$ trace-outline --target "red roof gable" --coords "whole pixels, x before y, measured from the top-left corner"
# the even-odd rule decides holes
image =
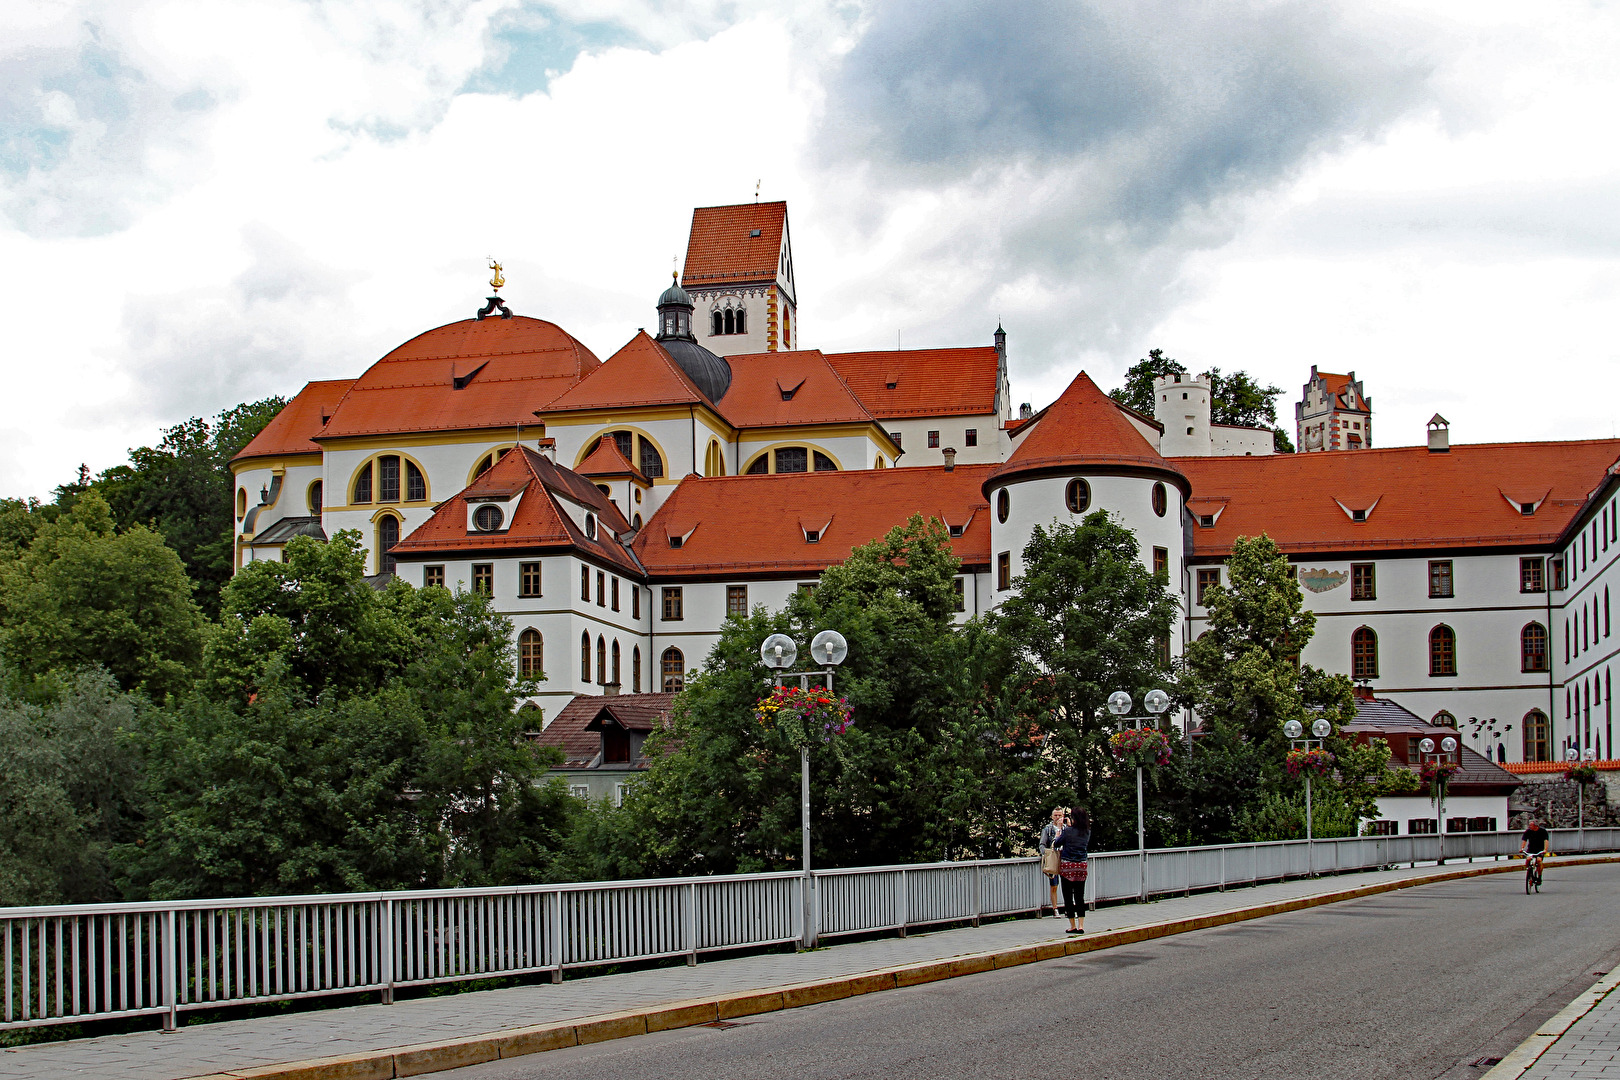
[[[848,557],[853,548],[880,537],[915,513],[964,528],[964,534],[950,543],[964,565],[987,565],[990,557],[989,509],[981,490],[994,465],[960,465],[949,471],[942,466],[684,479],[634,541],[634,551],[650,572],[666,575],[748,575],[813,574]],[[805,529],[821,530],[818,543],[807,542]],[[684,537],[681,548],[670,547],[670,536]]]
[[[686,288],[732,282],[773,282],[777,279],[783,239],[787,221],[787,205],[784,201],[698,208],[694,210],[682,281]],[[757,229],[758,237],[751,235]]]
[[[247,458],[292,454],[321,453],[322,448],[311,440],[325,425],[338,404],[355,380],[342,379],[309,382],[232,460],[237,461]]]
[[[1099,389],[1085,372],[1081,371],[1061,396],[1026,425],[1011,456],[992,476],[997,480],[1020,474],[1072,471],[1081,468],[1103,471],[1148,471],[1172,480],[1186,492],[1188,483],[1181,472],[1160,455],[1122,411],[1120,406]]]
[[[543,412],[549,413],[604,408],[675,404],[707,404],[707,399],[669,354],[643,330],[610,358],[545,406]]]
[[[592,450],[574,470],[580,475],[593,478],[600,477],[632,477],[645,484],[651,483],[642,471],[630,462],[619,449],[616,440],[608,436],[602,436]]]
[[[999,377],[999,358],[994,346],[922,350],[905,350],[828,354],[826,358],[870,412],[880,418],[940,415],[995,415]]]
[[[324,438],[404,432],[538,426],[533,413],[600,365],[591,351],[555,324],[522,316],[506,319],[464,320],[436,328],[407,341],[372,365],[349,389],[320,437]]]
[[[875,419],[819,350],[744,354],[728,357],[733,373],[732,383],[721,404],[721,413],[738,429],[828,423],[860,422],[875,423]]]
[[[576,695],[553,719],[534,741],[539,746],[556,746],[562,749],[565,759],[561,769],[579,769],[587,766],[602,752],[601,725],[594,723],[605,714],[627,730],[650,732],[667,721],[675,694],[650,693],[609,696]]]
[[[1425,446],[1243,457],[1177,458],[1176,465],[1188,476],[1199,499],[1223,499],[1226,505],[1214,528],[1194,529],[1194,551],[1200,556],[1225,556],[1237,537],[1267,534],[1288,552],[1494,546],[1545,545],[1555,541],[1620,454],[1620,439],[1568,442],[1455,445],[1446,453],[1431,453]],[[1502,491],[1549,492],[1534,514],[1524,515],[1503,497]],[[1342,507],[1368,511],[1365,522],[1354,522]]]
[[[642,569],[613,536],[630,530],[619,509],[589,480],[557,465],[525,446],[504,456],[463,491],[437,507],[430,518],[390,550],[395,557],[424,558],[434,555],[521,549],[571,548],[595,556],[599,560],[622,567],[627,573],[641,575]],[[486,533],[470,530],[467,519],[467,502],[483,497],[515,495],[519,490],[524,492],[504,532]],[[589,539],[555,500],[556,495],[565,497],[594,511],[600,522],[596,539]]]

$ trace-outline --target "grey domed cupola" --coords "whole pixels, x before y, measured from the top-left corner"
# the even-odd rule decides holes
[[[712,402],[718,402],[728,390],[732,379],[730,364],[698,343],[692,331],[693,300],[675,279],[658,299],[659,329],[655,339],[676,362],[704,395]]]

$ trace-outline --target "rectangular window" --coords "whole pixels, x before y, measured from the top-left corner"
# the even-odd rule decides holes
[[[1169,572],[1169,554],[1167,548],[1161,547],[1153,547],[1153,572],[1167,580]]]
[[[1552,588],[1556,590],[1563,590],[1568,588],[1568,576],[1567,565],[1564,559],[1555,557],[1552,561]]]
[[[634,620],[639,620],[641,616],[641,591],[639,586],[633,586],[632,591],[632,615]]]
[[[493,596],[493,564],[472,564],[473,592],[488,596]]]
[[[1437,819],[1408,819],[1408,834],[1433,834],[1437,832]]]
[[[590,599],[590,572],[589,567],[582,565],[580,570],[581,578],[581,599],[588,602]]]
[[[400,457],[390,455],[379,458],[379,480],[380,502],[398,502],[400,487]]]
[[[1540,557],[1521,558],[1520,562],[1521,578],[1521,593],[1539,593],[1545,591],[1544,567],[1544,559]]]
[[[748,613],[747,587],[743,585],[727,586],[727,616],[747,617]]]
[[[424,567],[424,586],[436,586],[443,587],[445,583],[445,567],[441,565],[429,565]]]
[[[1429,597],[1434,598],[1453,598],[1453,560],[1433,560],[1428,563],[1429,569]]]
[[[897,448],[903,449],[902,432],[892,431],[887,433]]]
[[[579,799],[588,801],[589,795],[589,788],[585,785],[569,785],[569,791],[570,795]]]
[[[611,580],[611,609],[615,611],[620,611],[620,579],[614,576]]]
[[[1365,563],[1363,564],[1352,564],[1352,587],[1351,600],[1356,601],[1370,601],[1376,599],[1375,571],[1375,564]]]
[[[806,447],[780,447],[775,452],[776,473],[802,473],[807,471],[808,463],[808,455]]]
[[[1009,551],[998,554],[997,561],[997,586],[998,590],[1004,591],[1010,588],[1011,576]]]
[[[542,595],[541,582],[541,564],[537,562],[522,562],[520,566],[520,588],[519,595],[526,597],[537,597]]]
[[[929,448],[939,448],[940,442],[939,435],[939,431],[935,430],[931,430],[927,432],[927,444]]]
[[[965,612],[965,582],[963,578],[958,577],[953,579],[953,587],[954,601],[953,610],[957,612]]]
[[[1367,822],[1364,828],[1364,835],[1373,836],[1390,836],[1398,834],[1398,822],[1393,820],[1378,820]]]
[[[1220,571],[1218,567],[1213,569],[1201,569],[1197,570],[1196,587],[1196,603],[1200,606],[1204,606],[1206,602],[1206,595],[1209,588],[1220,585]]]
[[[662,603],[663,611],[662,616],[665,621],[678,621],[684,619],[683,592],[681,587],[665,587],[662,591]]]
[[[966,429],[964,442],[966,447],[977,447],[977,429]]]
[[[605,572],[597,571],[596,576],[596,604],[599,606],[606,606]]]

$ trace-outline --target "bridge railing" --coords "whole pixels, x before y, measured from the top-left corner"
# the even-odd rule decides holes
[[[0,955],[4,979],[0,1029],[150,1015],[172,1028],[183,1011],[359,992],[379,992],[387,1002],[399,987],[538,973],[560,980],[565,969],[677,956],[693,964],[705,953],[965,921],[1035,911],[1050,900],[1038,860],[1026,858],[823,870],[812,874],[780,873],[490,888],[15,908],[0,908]],[[1518,851],[1519,833],[1455,833],[1438,835],[1366,837],[1091,854],[1087,900],[1105,902],[1410,863],[1502,857]],[[1555,852],[1620,850],[1620,829],[1554,830]]]

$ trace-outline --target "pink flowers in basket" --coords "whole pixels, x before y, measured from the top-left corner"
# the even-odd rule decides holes
[[[1305,775],[1320,777],[1327,776],[1333,769],[1336,759],[1332,753],[1323,749],[1315,748],[1307,750],[1290,750],[1285,757],[1285,768],[1289,775],[1296,778]]]
[[[759,701],[755,707],[756,719],[766,728],[776,727],[784,733],[795,747],[832,742],[835,736],[843,734],[853,725],[852,712],[847,700],[833,695],[823,689],[786,686],[776,688],[771,695]]]
[[[1171,744],[1168,735],[1156,728],[1123,729],[1109,736],[1109,747],[1115,758],[1120,764],[1132,768],[1140,768],[1155,764],[1161,766],[1167,764],[1171,757]]]

